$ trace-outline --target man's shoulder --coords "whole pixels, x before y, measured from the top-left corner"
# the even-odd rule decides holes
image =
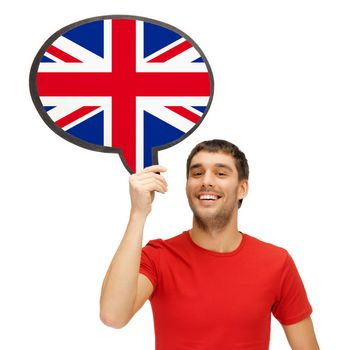
[[[154,248],[163,248],[161,247],[175,245],[183,241],[186,231],[183,232],[175,236],[165,239],[158,238],[156,239],[149,240],[146,246],[150,246]]]
[[[251,235],[245,234],[247,239],[249,248],[252,253],[270,257],[273,258],[280,259],[284,260],[287,257],[288,253],[287,249],[284,248],[275,244],[268,242],[265,241],[261,239]]]

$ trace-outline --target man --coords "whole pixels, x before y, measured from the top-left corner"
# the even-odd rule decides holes
[[[149,241],[142,249],[142,239],[144,223],[150,211],[155,191],[162,193],[167,192],[167,183],[161,174],[167,169],[158,165],[149,167],[130,177],[131,214],[125,234],[106,274],[101,293],[101,319],[106,325],[116,328],[124,327],[146,301],[150,300],[154,317],[156,350],[267,350],[269,345],[271,313],[279,320],[283,327],[291,348],[295,350],[319,350],[310,315],[312,311],[303,284],[292,258],[285,249],[261,241],[237,230],[238,209],[248,191],[249,168],[244,154],[234,145],[221,139],[201,142],[192,151],[187,160],[187,176],[186,191],[189,204],[193,212],[193,228],[167,240],[158,239]]]

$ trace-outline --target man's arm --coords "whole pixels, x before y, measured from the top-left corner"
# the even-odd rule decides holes
[[[295,324],[289,325],[283,325],[283,328],[287,337],[290,346],[292,350],[318,350],[320,349],[317,341],[312,322],[311,317],[309,317]]]
[[[144,226],[147,216],[150,213],[155,191],[162,193],[167,192],[167,185],[165,179],[157,173],[167,171],[164,167],[157,165],[147,168],[136,174],[131,175],[129,181],[131,204],[130,218],[126,231],[120,244],[111,262],[103,282],[100,301],[100,318],[102,322],[111,327],[115,328],[119,328],[123,327],[143,304],[149,296],[153,289],[151,282],[145,277],[139,274],[142,246],[142,239]]]

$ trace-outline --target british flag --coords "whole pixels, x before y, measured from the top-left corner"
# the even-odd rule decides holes
[[[85,22],[60,33],[44,45],[33,64],[31,75],[31,92],[37,108],[48,125],[61,136],[72,142],[87,148],[108,152],[119,152],[126,168],[132,173],[157,162],[157,150],[181,140],[201,122],[209,107],[213,91],[213,80],[209,65],[194,43],[182,33],[153,21],[137,18],[123,18],[110,16]]]

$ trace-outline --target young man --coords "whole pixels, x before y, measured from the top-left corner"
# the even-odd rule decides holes
[[[149,167],[130,177],[131,210],[129,223],[124,236],[107,272],[101,291],[101,319],[106,325],[116,328],[124,327],[148,298],[151,303],[154,318],[156,350],[265,350],[269,348],[271,313],[279,320],[283,327],[291,348],[295,350],[319,350],[310,315],[312,311],[303,284],[292,258],[285,249],[261,241],[237,230],[238,209],[248,191],[249,168],[245,155],[234,145],[221,139],[201,142],[192,151],[188,158],[186,191],[189,204],[193,212],[193,224],[191,229],[169,239],[154,239],[142,249],[142,239],[144,223],[150,211],[155,191],[162,193],[167,192],[167,184],[161,173],[167,170],[159,165]]]

